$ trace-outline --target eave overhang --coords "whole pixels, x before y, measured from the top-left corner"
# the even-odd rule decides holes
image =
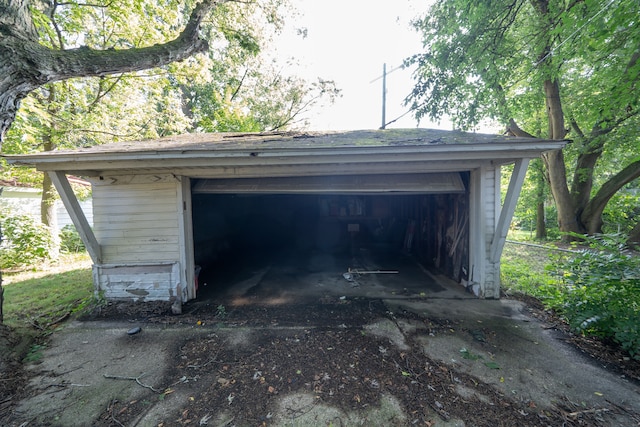
[[[150,141],[117,143],[70,151],[56,151],[27,155],[10,155],[5,157],[10,164],[31,165],[42,171],[59,171],[87,176],[130,174],[174,173],[200,177],[233,176],[237,177],[319,175],[331,173],[352,174],[365,173],[389,173],[400,168],[404,172],[432,170],[462,170],[476,162],[492,161],[500,164],[538,157],[542,152],[563,148],[568,140],[544,140],[425,129],[358,131],[325,133],[211,134],[190,134]]]

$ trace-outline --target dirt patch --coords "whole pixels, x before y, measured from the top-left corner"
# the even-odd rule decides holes
[[[8,413],[19,399],[27,394],[26,386],[29,377],[23,366],[23,359],[27,354],[35,340],[35,334],[25,332],[16,330],[4,325],[0,325],[0,391],[0,422],[2,419],[2,414]]]
[[[327,298],[298,304],[230,306],[225,300],[187,305],[182,316],[172,316],[166,304],[112,304],[75,326],[83,330],[73,362],[57,362],[71,342],[72,328],[46,356],[53,366],[66,365],[43,381],[44,372],[31,368],[28,373],[39,381],[30,383],[31,400],[23,398],[19,406],[10,397],[0,413],[0,424],[10,426],[28,422],[32,425],[71,425],[62,410],[43,410],[37,395],[55,398],[72,413],[74,402],[87,398],[90,384],[96,384],[102,400],[89,415],[93,426],[171,426],[194,425],[239,426],[322,425],[523,426],[607,426],[639,424],[640,416],[632,403],[638,396],[638,388],[628,382],[640,372],[638,362],[628,361],[621,381],[636,392],[626,400],[607,394],[594,400],[578,398],[548,382],[549,404],[506,386],[512,379],[504,361],[504,334],[483,313],[484,322],[436,314],[421,300],[388,301],[364,298]],[[577,345],[581,342],[558,327],[558,319],[538,307],[528,306],[518,321],[557,333],[556,338]],[[105,361],[85,371],[95,375],[75,378],[69,372],[93,362],[94,356],[81,357],[87,346],[105,355]],[[469,312],[488,305],[490,301],[462,301],[461,311]],[[602,370],[622,369],[615,354]],[[534,366],[515,375],[540,376]],[[429,351],[430,346],[443,348],[451,344],[451,352]],[[129,337],[127,331],[140,325],[142,331]],[[438,306],[451,307],[461,302],[443,301]],[[25,376],[15,378],[16,383],[26,384]],[[87,402],[77,409],[89,411]],[[538,387],[536,381],[530,380],[531,387]]]
[[[177,358],[176,377],[188,379],[204,386],[191,386],[187,404],[159,423],[166,425],[198,425],[200,421],[216,417],[214,425],[231,419],[234,426],[268,425],[276,415],[280,395],[311,396],[304,404],[291,402],[280,417],[295,420],[319,405],[337,408],[337,415],[328,421],[336,425],[345,424],[353,412],[366,413],[367,409],[380,407],[386,395],[396,396],[402,410],[388,414],[386,425],[432,425],[439,419],[445,420],[458,419],[473,425],[493,425],[498,418],[506,425],[536,426],[561,423],[565,418],[560,409],[540,411],[530,402],[516,402],[500,394],[496,390],[472,377],[453,370],[424,356],[400,351],[389,345],[388,341],[362,334],[362,328],[350,329],[338,330],[315,330],[281,331],[263,330],[251,336],[252,346],[229,346],[223,333],[210,335],[210,339],[189,341],[181,348]],[[106,425],[113,425],[113,414],[117,412],[120,422],[127,424],[145,410],[145,403],[139,401],[114,404],[102,417]],[[460,387],[466,389],[464,396],[459,393]],[[212,408],[224,408],[219,414]]]

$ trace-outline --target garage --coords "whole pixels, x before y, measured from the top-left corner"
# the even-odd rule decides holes
[[[268,288],[324,287],[327,277],[352,284],[397,283],[402,291],[403,275],[410,275],[418,295],[439,289],[434,277],[468,290],[480,299],[500,298],[500,255],[530,159],[546,151],[559,149],[569,142],[429,129],[389,129],[339,132],[298,132],[189,134],[144,141],[121,142],[74,150],[5,157],[9,163],[32,165],[50,176],[92,258],[95,292],[108,300],[147,301],[170,301],[176,313],[187,302],[235,283],[258,296]],[[69,183],[68,175],[82,176],[93,185],[93,228],[89,223]],[[503,192],[503,177],[509,184]]]
[[[469,280],[463,266],[468,264],[468,219],[466,215],[468,173],[433,173],[408,175],[378,175],[316,177],[303,179],[239,180],[194,180],[192,187],[192,206],[195,262],[198,273],[199,294],[224,290],[226,284],[231,285],[249,271],[286,265],[295,270],[296,277],[322,273],[338,277],[351,271],[385,274],[385,280],[410,282],[408,273],[416,270],[415,262],[436,273],[444,271],[457,282]],[[442,230],[449,230],[451,241],[441,238]],[[459,215],[450,219],[446,214],[450,207]],[[326,282],[327,277],[317,278]]]

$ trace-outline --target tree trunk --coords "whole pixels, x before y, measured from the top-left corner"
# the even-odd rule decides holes
[[[549,174],[550,188],[556,204],[558,219],[558,225],[561,232],[571,232],[580,233],[581,231],[575,215],[574,202],[569,192],[566,179],[566,171],[563,152],[560,149],[548,152],[542,154]],[[571,238],[565,236],[562,240],[571,240]]]
[[[41,222],[45,225],[52,227],[56,226],[55,198],[56,192],[54,187],[48,174],[46,172],[43,178],[42,191],[43,189],[40,207],[41,207]]]
[[[537,203],[536,210],[536,234],[535,238],[538,240],[545,240],[547,237],[547,232],[545,218],[545,204],[543,201]]]
[[[534,180],[535,186],[536,216],[536,239],[542,240],[547,238],[547,233],[545,217],[545,189],[547,184],[547,180],[545,176],[544,169],[541,159],[535,159],[530,165],[532,172],[532,176]]]
[[[51,227],[56,226],[55,209],[55,199],[56,193],[49,175],[45,172],[43,177],[41,202],[40,204],[41,222],[45,225]],[[44,152],[49,152],[55,149],[56,145],[53,136],[56,126],[55,121],[58,111],[56,107],[54,107],[57,96],[56,86],[50,83],[47,87],[48,97],[45,107],[51,117],[48,126],[45,127],[42,137],[43,149]]]
[[[532,5],[537,10],[539,30],[544,46],[539,53],[540,60],[539,65],[544,68],[543,73],[548,76],[543,83],[543,89],[545,96],[546,113],[548,121],[548,138],[556,140],[565,139],[566,133],[560,91],[559,80],[555,77],[551,77],[555,74],[551,60],[554,35],[552,25],[554,21],[549,6],[549,0],[530,0]],[[559,228],[561,232],[573,232],[577,233],[581,231],[575,215],[575,203],[571,196],[567,182],[567,173],[562,149],[543,153],[543,159],[547,168],[550,187],[557,209]],[[563,240],[568,241],[574,238],[564,234]]]
[[[636,250],[640,250],[640,222],[638,222],[630,233],[627,242],[626,242],[628,246]]]
[[[86,47],[64,50],[50,49],[38,43],[38,36],[31,19],[30,7],[36,7],[35,0],[0,0],[0,89],[0,150],[7,131],[12,123],[22,100],[33,90],[47,83],[76,77],[102,76],[119,73],[144,70],[183,60],[191,55],[208,50],[208,42],[200,38],[200,25],[210,10],[222,2],[214,0],[204,0],[195,7],[187,24],[181,34],[175,39],[162,44],[139,48],[99,51]]]
[[[581,215],[580,220],[585,225],[587,233],[592,234],[601,233],[603,224],[602,215],[604,209],[609,201],[622,187],[640,176],[640,160],[630,164],[607,181],[599,190],[586,206]]]
[[[555,201],[558,213],[558,224],[561,232],[570,232],[579,233],[584,231],[580,229],[575,213],[575,205],[568,188],[566,168],[562,150],[554,150],[542,154],[547,168],[551,191]],[[564,125],[564,117],[561,104],[559,82],[555,80],[544,80],[544,87],[545,97],[549,127],[549,139],[564,139],[566,132]],[[571,236],[564,236],[562,240],[572,240]]]
[[[42,195],[40,209],[41,207],[41,222],[48,227],[54,244],[50,254],[51,259],[57,259],[59,255],[60,240],[57,222],[57,215],[55,207],[56,197],[57,193],[48,174],[44,172]]]
[[[587,148],[585,152],[581,153],[578,157],[575,168],[571,188],[571,193],[573,197],[576,211],[575,210],[576,217],[580,217],[581,213],[585,208],[589,202],[593,186],[593,177],[595,167],[602,153],[602,143],[596,146]]]

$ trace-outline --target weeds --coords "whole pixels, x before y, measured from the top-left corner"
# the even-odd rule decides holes
[[[519,292],[534,296],[563,317],[575,332],[614,341],[632,356],[640,361],[640,257],[625,250],[626,237],[621,235],[608,235],[586,238],[587,247],[572,254],[532,247],[521,248],[513,244],[507,245],[502,261],[502,283],[506,292]]]
[[[557,282],[556,286],[545,290],[547,297],[544,302],[563,315],[575,331],[588,335],[612,339],[635,358],[640,360],[640,257],[626,251],[624,242],[626,237],[614,235],[587,238],[589,248],[581,251],[574,257],[555,271]]]
[[[226,317],[227,313],[225,306],[221,304],[217,306],[216,311],[215,317],[222,319],[223,319]]]
[[[42,359],[43,355],[43,351],[47,348],[43,345],[39,344],[33,344],[30,348],[25,357],[24,356],[24,361],[27,362],[38,362]]]

